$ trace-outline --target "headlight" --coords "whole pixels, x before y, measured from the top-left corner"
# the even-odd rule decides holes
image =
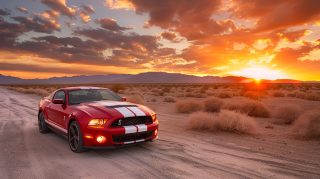
[[[91,119],[88,124],[89,127],[96,128],[103,128],[106,123],[107,123],[107,119]]]
[[[156,114],[152,114],[151,117],[153,122],[155,122],[157,119]]]

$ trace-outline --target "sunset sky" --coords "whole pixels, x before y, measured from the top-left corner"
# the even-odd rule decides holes
[[[163,0],[23,0],[1,0],[0,17],[0,74],[24,78],[44,78],[60,76],[86,75],[119,73],[124,74],[133,74],[154,71],[171,72],[203,76],[207,75],[220,76],[236,75],[257,78],[273,79],[286,78],[302,80],[320,80],[320,0]]]

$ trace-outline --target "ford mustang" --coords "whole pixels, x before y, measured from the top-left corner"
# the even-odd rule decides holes
[[[90,87],[68,87],[57,90],[48,96],[41,99],[39,103],[38,124],[40,133],[46,133],[54,131],[64,135],[68,138],[70,149],[74,152],[81,152],[89,148],[98,148],[117,145],[130,144],[146,141],[152,141],[158,138],[158,121],[155,112],[145,106],[138,104],[128,102],[114,92],[106,88]]]

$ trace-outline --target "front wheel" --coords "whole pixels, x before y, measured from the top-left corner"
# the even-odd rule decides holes
[[[50,130],[47,125],[44,118],[44,115],[41,111],[38,116],[38,122],[39,132],[45,134],[43,133],[47,133],[51,131]]]
[[[74,152],[79,153],[85,151],[84,146],[83,148],[83,144],[82,133],[79,125],[76,121],[72,121],[69,127],[68,134],[68,138],[70,149]]]

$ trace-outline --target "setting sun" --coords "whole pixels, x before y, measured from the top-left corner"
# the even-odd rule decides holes
[[[262,79],[273,80],[280,79],[284,79],[288,77],[279,70],[275,70],[264,67],[251,67],[253,68],[248,68],[242,69],[238,71],[231,72],[231,74],[236,75],[242,76],[245,77],[253,78],[258,81]]]

